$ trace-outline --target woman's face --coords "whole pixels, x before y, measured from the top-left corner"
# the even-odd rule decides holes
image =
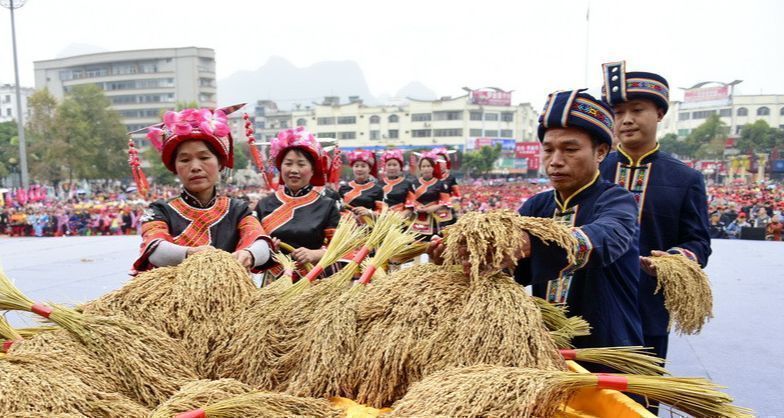
[[[218,182],[221,165],[217,157],[203,141],[195,140],[190,140],[179,145],[175,155],[175,164],[176,174],[185,188],[190,192],[194,194],[213,189]]]
[[[424,159],[420,161],[419,166],[419,170],[423,178],[428,179],[432,178],[433,174],[433,166],[429,159]]]
[[[370,167],[368,163],[361,161],[357,161],[352,165],[352,169],[355,180],[362,181],[369,179]]]
[[[401,173],[401,169],[400,162],[395,159],[391,159],[386,162],[385,167],[386,175],[389,177],[394,178],[398,177]]]
[[[287,152],[284,157],[281,164],[281,176],[285,185],[292,190],[298,190],[309,184],[314,172],[312,165],[303,152],[294,149]]]

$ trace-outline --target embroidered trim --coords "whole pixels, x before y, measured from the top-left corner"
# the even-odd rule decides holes
[[[216,200],[215,204],[210,208],[201,209],[190,206],[180,197],[169,202],[170,207],[179,215],[190,222],[190,223],[181,234],[172,239],[175,244],[192,247],[196,246],[207,245],[211,243],[211,227],[223,220],[229,211],[229,197],[222,196]]]
[[[239,250],[247,248],[260,238],[265,235],[264,230],[256,217],[252,215],[247,215],[239,223],[237,228],[239,232],[240,238],[235,250]]]
[[[401,176],[396,179],[391,180],[387,178],[384,178],[384,186],[381,188],[383,189],[385,198],[393,189],[393,187],[399,184],[405,179]]]
[[[669,101],[669,89],[662,83],[656,80],[645,78],[627,78],[627,93],[641,93],[657,95],[666,101]]]
[[[573,103],[569,115],[579,117],[603,129],[608,135],[613,136],[613,126],[614,122],[613,115],[606,110],[598,106],[590,101],[583,98],[577,97]]]
[[[283,191],[279,190],[275,192],[275,197],[283,204],[263,218],[261,222],[263,230],[270,234],[286,223],[293,219],[294,213],[296,209],[310,205],[317,201],[320,196],[318,192],[312,190],[306,195],[297,197],[293,197],[286,194]]]
[[[574,271],[584,267],[588,264],[592,251],[594,247],[590,239],[586,233],[579,228],[573,228],[572,233],[578,242],[576,249],[576,262],[571,270]]]
[[[369,182],[363,184],[359,184],[354,181],[350,181],[349,185],[352,189],[344,194],[343,199],[345,205],[349,205],[356,197],[360,196],[363,192],[372,188],[374,184],[372,181],[367,181]]]

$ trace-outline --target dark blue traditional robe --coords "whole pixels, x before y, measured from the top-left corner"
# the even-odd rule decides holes
[[[639,275],[638,228],[636,221],[637,208],[633,196],[618,186],[600,179],[598,173],[594,181],[565,201],[560,198],[555,190],[540,193],[527,200],[519,211],[522,216],[551,217],[573,228],[573,233],[580,243],[577,264],[568,265],[565,251],[554,245],[545,245],[538,239],[532,236],[530,257],[522,260],[518,266],[515,275],[517,281],[525,285],[532,285],[534,295],[556,304],[566,304],[570,315],[579,315],[589,322],[592,328],[591,335],[576,338],[573,342],[577,348],[642,345],[642,331],[638,305],[638,279]]]
[[[658,146],[635,163],[623,150],[610,153],[601,166],[602,177],[631,191],[639,205],[637,217],[640,225],[640,255],[648,257],[653,249],[683,255],[697,262],[704,267],[711,252],[708,226],[707,201],[703,175],[666,153],[659,151]],[[647,346],[658,340],[654,338],[668,335],[669,315],[664,305],[663,291],[654,295],[658,280],[640,271],[640,309]],[[666,342],[663,350],[657,349],[659,356],[666,356]]]

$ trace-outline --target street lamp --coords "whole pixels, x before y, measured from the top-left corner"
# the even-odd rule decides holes
[[[19,142],[20,166],[22,187],[26,189],[29,185],[25,138],[24,125],[21,101],[21,95],[18,66],[15,30],[14,10],[20,8],[25,4],[26,0],[0,0],[0,5],[10,10],[11,20],[12,37],[15,79],[15,88],[17,115],[17,125]]]

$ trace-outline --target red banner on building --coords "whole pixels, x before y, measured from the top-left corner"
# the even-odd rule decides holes
[[[515,144],[515,158],[520,159],[526,159],[528,170],[533,170],[538,171],[540,167],[541,149],[541,144],[538,142],[519,142]]]

